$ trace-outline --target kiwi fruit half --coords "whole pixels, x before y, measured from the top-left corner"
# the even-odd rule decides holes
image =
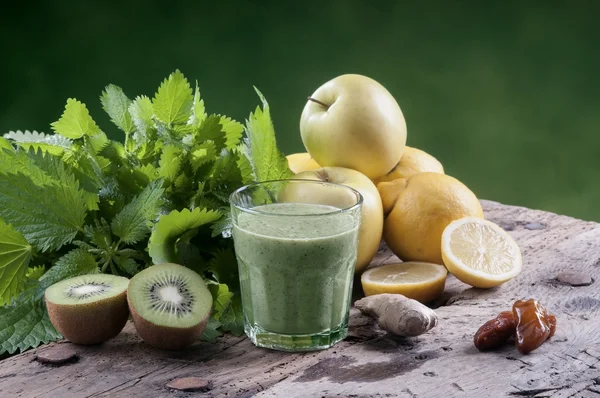
[[[144,341],[150,345],[162,349],[181,349],[189,346],[199,339],[203,332],[210,316],[212,305],[212,297],[202,277],[194,271],[181,265],[170,263],[162,263],[150,267],[138,273],[132,278],[128,288],[128,303],[136,329]]]
[[[90,274],[75,277],[61,281],[47,288],[45,292],[45,299],[51,323],[68,340],[77,344],[98,344],[116,336],[121,332],[127,321],[129,313],[126,296],[129,279],[119,276],[104,274]]]

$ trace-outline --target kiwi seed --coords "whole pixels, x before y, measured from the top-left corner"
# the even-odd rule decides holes
[[[71,286],[66,292],[66,296],[71,298],[82,299],[98,296],[103,294],[110,289],[110,285],[106,283],[98,282],[91,281],[90,283],[84,284],[81,283],[77,285]]]
[[[118,276],[103,274],[89,274],[75,277],[61,281],[47,288],[45,294],[45,299],[51,323],[68,340],[77,344],[99,344],[119,334],[127,322],[129,312],[127,304],[126,295],[129,279]]]
[[[170,263],[162,263],[150,267],[135,275],[131,280],[128,290],[127,298],[134,323],[139,334],[146,343],[157,348],[166,349],[181,349],[189,346],[199,339],[203,332],[209,319],[212,307],[212,297],[202,277],[194,271],[181,265]]]
[[[147,291],[146,295],[152,308],[158,311],[173,314],[179,317],[191,312],[192,307],[193,297],[183,280],[173,275],[169,275],[161,277],[157,278],[155,283],[151,285]],[[181,296],[181,301],[177,302],[173,301],[166,301],[160,298],[160,293],[167,289],[172,289],[171,294],[175,293],[175,292]]]

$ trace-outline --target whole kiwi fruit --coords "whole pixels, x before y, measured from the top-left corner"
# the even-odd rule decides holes
[[[90,274],[75,277],[61,281],[47,288],[45,292],[45,300],[51,322],[57,330],[68,340],[74,343],[88,345],[101,343],[118,335],[126,324],[129,314],[126,296],[129,279],[119,276],[104,274]]]
[[[150,267],[138,273],[132,278],[128,288],[128,299],[129,307],[136,329],[143,340],[148,344],[156,348],[173,350],[188,347],[198,340],[203,333],[210,317],[212,306],[212,296],[201,276],[193,270],[174,263],[161,263]]]

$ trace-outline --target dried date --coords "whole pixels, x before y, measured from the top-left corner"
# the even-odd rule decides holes
[[[548,314],[547,310],[536,300],[530,299],[528,300],[518,300],[513,305],[513,314],[516,326],[515,333],[515,342],[517,350],[522,354],[526,354],[538,348],[553,335],[556,327],[556,318]]]
[[[513,313],[512,311],[505,311],[500,313],[497,317],[487,322],[479,328],[474,337],[474,346],[481,351],[488,350],[499,347],[507,342],[515,333],[516,324],[515,323]]]
[[[477,349],[481,351],[490,350],[501,346],[506,343],[514,336],[516,349],[523,354],[527,354],[536,349],[553,336],[556,330],[556,317],[548,312],[537,300],[530,299],[528,300],[519,300],[514,303],[511,311],[503,311],[493,319],[487,322],[478,329],[474,337],[474,344]]]

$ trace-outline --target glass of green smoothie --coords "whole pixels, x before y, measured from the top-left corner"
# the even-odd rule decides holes
[[[239,272],[246,334],[256,346],[292,352],[326,349],[345,338],[347,333],[354,269],[357,256],[362,197],[358,191],[343,185],[311,180],[282,180],[252,184],[239,189],[230,196],[233,224],[233,237]]]

